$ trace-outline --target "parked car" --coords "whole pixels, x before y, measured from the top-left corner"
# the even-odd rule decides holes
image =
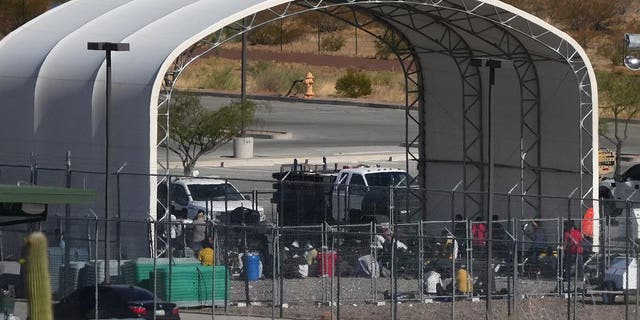
[[[113,285],[98,285],[98,318],[103,319],[114,319],[131,318],[154,319],[154,295],[149,291],[139,287],[128,285]],[[54,312],[54,318],[57,320],[70,320],[95,319],[95,286],[87,286],[74,291],[53,306]],[[161,301],[156,298],[155,318],[161,320],[180,320],[179,311],[176,304]]]

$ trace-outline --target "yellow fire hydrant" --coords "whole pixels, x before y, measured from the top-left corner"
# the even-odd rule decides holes
[[[303,82],[306,87],[306,90],[304,94],[304,98],[307,99],[311,99],[314,95],[313,88],[314,78],[311,72],[308,72]]]

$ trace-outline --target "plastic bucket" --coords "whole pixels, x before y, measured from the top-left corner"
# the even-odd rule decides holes
[[[255,281],[259,280],[261,271],[260,268],[261,263],[259,254],[249,254],[245,256],[244,263],[246,276],[248,281]]]
[[[337,259],[337,253],[334,251],[329,251],[327,252],[322,252],[318,253],[317,259],[318,263],[318,275],[324,277],[333,277],[333,268],[335,263]]]

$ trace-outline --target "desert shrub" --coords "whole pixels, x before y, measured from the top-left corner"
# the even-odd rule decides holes
[[[302,37],[304,30],[293,26],[284,26],[281,31],[280,23],[270,23],[249,32],[247,39],[250,45],[277,45],[281,43],[286,44],[293,42]]]
[[[233,67],[225,67],[221,70],[213,70],[208,78],[206,82],[206,87],[213,89],[230,91],[234,90],[238,90],[240,87],[240,79],[235,75],[233,71]]]
[[[375,56],[382,59],[387,59],[394,54],[394,52],[391,46],[395,46],[399,49],[405,49],[409,47],[406,44],[401,38],[400,36],[393,32],[386,32],[381,39],[375,41],[375,47],[376,51]]]
[[[322,51],[334,52],[338,51],[343,48],[346,42],[346,40],[344,36],[340,35],[329,35],[321,39],[320,47]]]
[[[351,98],[355,98],[368,95],[372,93],[372,85],[371,80],[368,75],[361,71],[356,70],[352,69],[348,69],[347,74],[337,79],[335,88],[338,96],[346,97]]]
[[[268,62],[259,62],[250,67],[248,71],[255,81],[256,89],[263,92],[270,92],[283,94],[287,92],[294,80],[303,78],[305,74],[282,65],[278,65]]]
[[[335,32],[346,28],[347,24],[331,16],[319,11],[312,11],[301,15],[297,23],[301,25],[300,28],[304,28],[304,26],[316,32],[318,31],[324,33],[331,32]]]

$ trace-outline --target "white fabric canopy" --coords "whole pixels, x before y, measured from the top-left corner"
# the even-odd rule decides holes
[[[486,191],[488,90],[488,70],[469,66],[471,57],[508,59],[498,71],[491,107],[496,168],[495,177],[496,192],[507,193],[515,184],[522,193],[568,196],[577,187],[576,195],[586,199],[597,196],[597,158],[593,154],[598,145],[597,91],[593,69],[583,49],[569,36],[534,16],[496,0],[342,1],[295,1],[311,8],[322,9],[345,5],[372,15],[398,32],[409,42],[419,81],[420,124],[424,135],[421,141],[421,177],[425,187],[448,190],[463,179],[467,191]],[[19,165],[28,164],[29,154],[36,153],[41,167],[61,167],[67,150],[72,150],[74,169],[101,172],[104,168],[105,52],[87,50],[87,42],[128,42],[131,52],[113,52],[113,95],[111,117],[111,167],[113,171],[126,163],[126,172],[156,174],[157,110],[165,74],[180,54],[205,37],[226,26],[261,11],[291,2],[282,0],[73,0],[51,10],[23,26],[0,41],[0,95],[3,101],[0,122],[1,163]],[[155,179],[137,177],[121,185],[122,209],[131,218],[144,219],[155,214]],[[85,173],[82,184],[102,191],[103,177]],[[24,170],[3,170],[1,180],[8,182],[23,179]],[[435,200],[430,202],[431,212],[449,212],[448,202]],[[547,215],[558,206],[551,201],[532,205]],[[64,180],[51,177],[51,184],[62,184]]]

